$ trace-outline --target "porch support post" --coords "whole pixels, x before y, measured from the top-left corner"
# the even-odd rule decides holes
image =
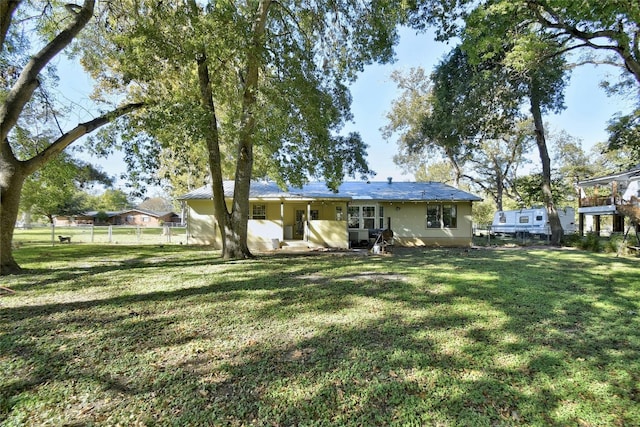
[[[285,242],[284,241],[284,217],[284,203],[285,202],[281,201],[280,210],[281,231],[281,241]]]
[[[305,241],[309,243],[309,232],[310,222],[311,206],[311,202],[308,202],[307,207],[307,212],[305,222]]]

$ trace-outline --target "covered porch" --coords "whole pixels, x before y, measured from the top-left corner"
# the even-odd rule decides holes
[[[250,205],[250,216],[248,224],[248,243],[251,250],[269,250],[287,246],[313,248],[327,247],[336,248],[349,248],[346,216],[347,200],[326,200],[309,199],[305,200],[251,200]]]

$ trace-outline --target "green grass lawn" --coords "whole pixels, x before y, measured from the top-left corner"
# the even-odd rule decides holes
[[[2,285],[16,292],[0,291],[0,424],[4,426],[41,425],[204,425],[394,425],[487,426],[506,425],[609,426],[638,425],[640,418],[640,269],[639,259],[572,250],[488,250],[421,249],[397,251],[391,256],[367,256],[337,253],[262,256],[250,261],[222,262],[213,251],[187,246],[102,246],[85,244],[16,249],[15,257],[29,273],[2,278]]]

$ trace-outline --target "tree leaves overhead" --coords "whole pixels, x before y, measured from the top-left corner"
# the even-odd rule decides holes
[[[261,58],[260,82],[257,107],[251,113],[259,124],[255,136],[255,147],[260,157],[256,162],[256,175],[276,177],[285,173],[289,179],[299,182],[309,176],[324,176],[333,173],[370,173],[365,164],[339,162],[345,165],[341,172],[324,161],[332,151],[332,144],[341,143],[336,137],[345,121],[350,119],[350,94],[343,82],[353,79],[366,63],[376,60],[389,60],[397,37],[394,23],[400,12],[383,1],[366,4],[358,2],[305,2],[274,2],[270,7]],[[239,136],[242,110],[240,101],[246,77],[244,65],[251,50],[250,28],[253,23],[253,3],[210,2],[203,5],[195,12],[184,2],[123,2],[108,5],[101,22],[102,29],[117,30],[103,33],[105,38],[94,36],[84,43],[100,42],[107,50],[87,52],[83,60],[101,82],[103,91],[111,91],[115,87],[126,88],[130,93],[144,96],[154,103],[134,125],[150,134],[166,149],[177,152],[176,147],[188,145],[194,148],[203,143],[207,129],[206,114],[198,98],[196,60],[202,48],[207,57],[213,87],[226,176],[232,176],[236,151],[233,147]],[[354,143],[353,148],[362,148],[362,144]]]
[[[621,149],[629,152],[629,158],[621,168],[629,168],[640,164],[640,107],[631,113],[626,115],[619,115],[611,120],[607,129],[610,135],[609,142],[607,149],[611,151],[615,151]]]

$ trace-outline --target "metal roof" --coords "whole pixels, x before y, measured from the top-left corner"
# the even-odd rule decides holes
[[[624,181],[631,181],[640,180],[640,165],[637,166],[629,170],[608,175],[594,178],[578,182],[578,186],[592,186],[599,185],[608,184],[615,181],[619,182]]]
[[[337,193],[329,189],[324,182],[311,182],[300,188],[291,187],[285,191],[279,188],[275,182],[267,181],[253,181],[251,185],[249,199],[323,199],[364,201],[368,200],[383,201],[481,201],[482,198],[467,192],[439,182],[400,182],[378,181],[367,182],[357,181],[348,181],[341,184]],[[191,191],[177,199],[181,200],[213,199],[210,185]],[[234,181],[224,181],[225,197],[232,197]]]

